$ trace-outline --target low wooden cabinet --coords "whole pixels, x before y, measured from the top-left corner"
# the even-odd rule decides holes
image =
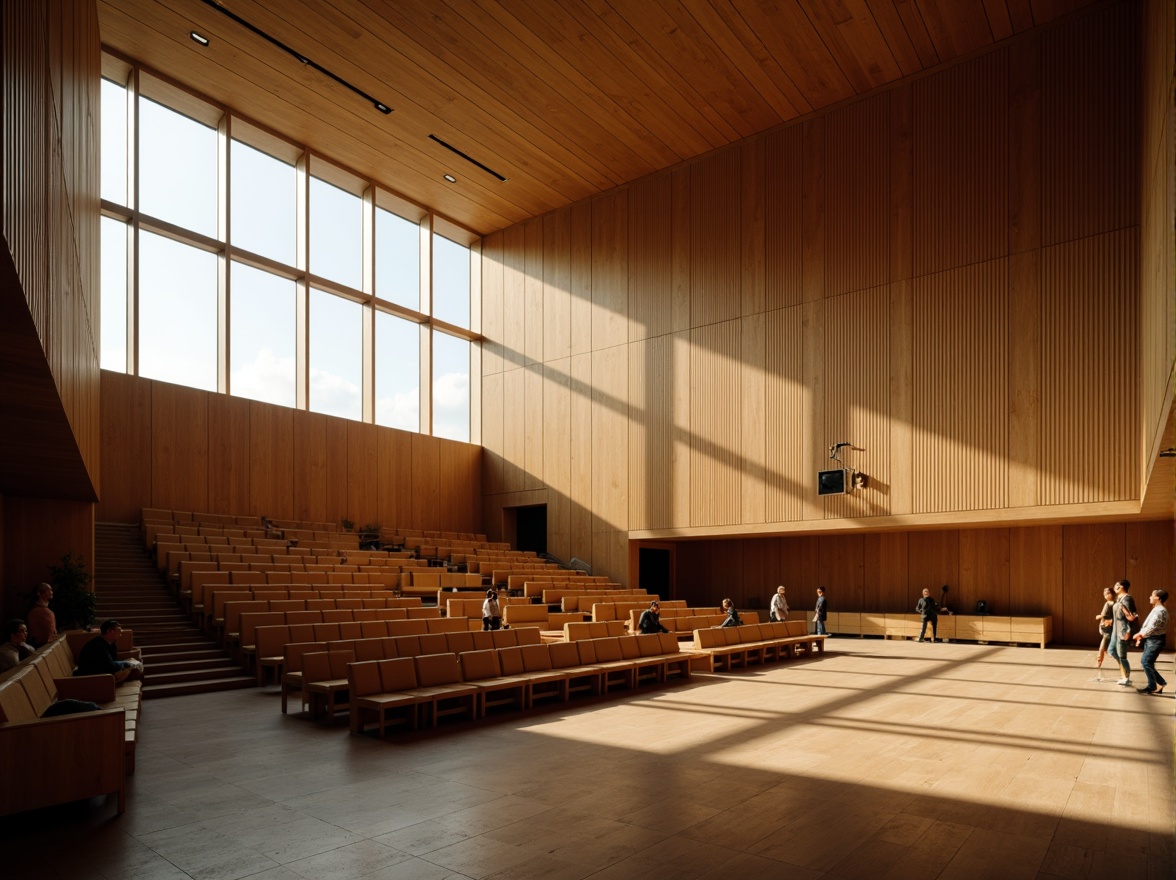
[[[1034,643],[1043,648],[1052,640],[1052,617],[1018,617],[987,615],[940,615],[937,628],[939,638],[957,641],[1000,642],[1013,644]],[[827,626],[828,632],[837,635],[878,635],[888,638],[917,638],[921,627],[920,615],[914,614],[868,612],[829,612]]]

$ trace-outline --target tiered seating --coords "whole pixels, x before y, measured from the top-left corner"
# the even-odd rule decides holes
[[[722,625],[727,615],[717,607],[675,607],[667,608],[663,605],[659,618],[662,625],[671,632],[680,633],[693,633],[694,630]],[[641,615],[649,605],[639,608],[633,608],[629,610],[628,630],[636,634]]]

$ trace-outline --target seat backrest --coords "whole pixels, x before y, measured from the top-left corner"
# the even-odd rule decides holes
[[[283,665],[286,672],[295,672],[302,671],[303,659],[306,654],[326,651],[326,642],[291,642],[284,645],[283,653],[284,659]]]
[[[347,673],[350,694],[352,698],[367,696],[384,692],[380,668],[380,663],[388,661],[367,661],[348,664]]]
[[[436,633],[432,633],[419,636],[419,654],[423,655],[440,654],[448,653],[446,638],[446,634]]]
[[[615,662],[623,659],[620,643],[617,637],[608,637],[610,638],[596,639],[592,640],[595,646],[596,656],[598,662]]]
[[[495,642],[495,632],[485,631],[473,631],[471,634],[473,641],[474,650],[480,650],[493,649],[496,647]]]
[[[500,666],[504,675],[519,675],[524,673],[526,669],[522,654],[522,649],[516,646],[503,648],[498,650]]]
[[[254,646],[256,629],[261,626],[276,626],[285,624],[285,614],[281,612],[267,612],[260,612],[242,613],[240,623],[240,645],[245,646]]]
[[[518,645],[518,630],[511,629],[509,630],[495,630],[491,632],[493,643],[495,648],[513,647]]]
[[[329,657],[329,653],[324,651],[304,654],[302,658],[303,682],[313,682],[324,681],[332,677]]]
[[[347,677],[347,666],[357,660],[356,652],[353,650],[347,650],[343,651],[334,651],[329,654],[329,670],[331,679],[342,679]]]
[[[430,687],[440,685],[458,683],[462,681],[460,666],[456,655],[451,653],[425,654],[415,658],[418,683],[423,687]]]
[[[526,672],[539,672],[551,670],[552,666],[550,654],[546,645],[541,644],[535,645],[519,646]]]
[[[512,631],[516,633],[517,644],[521,646],[542,644],[542,632],[536,627],[524,627]]]
[[[343,637],[340,634],[340,623],[319,623],[314,624],[315,640],[320,641],[329,641],[338,640]]]
[[[640,637],[635,635],[626,635],[618,638],[618,643],[621,649],[623,659],[631,660],[638,659],[643,656],[640,645]]]
[[[286,625],[259,626],[254,632],[254,644],[259,657],[274,657],[285,654],[285,645],[295,640],[291,637],[290,627]]]
[[[596,641],[592,639],[582,639],[575,642],[579,655],[581,664],[589,665],[597,662],[596,649]]]
[[[361,631],[364,639],[375,638],[382,638],[388,635],[388,630],[387,621],[381,620],[370,620],[366,621],[361,621]]]
[[[445,635],[446,650],[451,652],[460,654],[474,650],[474,644],[473,633],[468,630],[449,633]]]
[[[554,642],[547,645],[552,667],[558,669],[573,667],[580,665],[579,653],[575,642]]]
[[[468,681],[483,680],[499,677],[501,673],[499,662],[498,652],[494,650],[469,650],[458,654],[463,680]]]
[[[23,688],[36,717],[40,717],[53,701],[53,695],[48,691],[40,674],[33,666],[29,665],[19,676],[19,684]]]
[[[660,653],[665,654],[676,654],[680,651],[678,640],[674,633],[658,633],[657,637],[659,641]]]
[[[389,625],[388,629],[389,634],[404,635],[422,635],[428,633],[428,626],[426,621],[422,620],[405,619],[403,620],[388,621]]]
[[[642,636],[633,636],[628,638],[636,639],[640,657],[648,657],[660,655],[662,653],[660,640],[654,636],[648,635]]]
[[[29,674],[28,670],[21,670],[0,684],[0,721],[7,722],[21,722],[35,720],[38,716],[24,689],[20,684],[19,677]]]
[[[421,654],[419,636],[413,635],[396,636],[396,657],[414,657]]]
[[[365,638],[354,641],[356,661],[364,661],[386,659],[386,655],[384,645],[385,640],[381,638]]]

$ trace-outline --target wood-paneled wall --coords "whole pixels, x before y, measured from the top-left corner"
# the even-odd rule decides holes
[[[777,584],[786,585],[790,607],[801,612],[814,606],[816,586],[825,585],[832,610],[911,613],[924,587],[938,597],[941,585],[949,585],[948,604],[953,610],[970,613],[981,599],[998,615],[1052,615],[1055,642],[1071,645],[1097,645],[1098,639],[1092,619],[1102,606],[1101,588],[1123,578],[1130,580],[1137,606],[1147,610],[1150,591],[1161,588],[1176,596],[1176,577],[1172,565],[1174,539],[1171,521],[875,533],[865,534],[680,542],[675,545],[677,580],[675,598],[686,598],[693,605],[710,606],[729,596],[739,607],[765,609]]]
[[[100,45],[94,0],[51,0],[37,3],[5,3],[0,11],[2,142],[0,149],[0,225],[11,266],[18,291],[5,290],[5,296],[22,296],[56,389],[57,401],[42,401],[39,386],[22,366],[3,373],[5,405],[19,405],[23,435],[37,429],[30,414],[45,411],[43,432],[69,431],[84,470],[70,486],[50,472],[39,476],[57,497],[92,498],[99,480],[98,440],[99,110]],[[0,342],[10,348],[11,322],[5,321]],[[55,419],[58,402],[67,422],[62,429]],[[38,494],[30,486],[21,484],[21,494]],[[36,437],[26,438],[35,453]],[[76,473],[73,467],[63,467],[63,473]]]
[[[1162,441],[1176,385],[1176,276],[1173,256],[1176,252],[1176,5],[1165,0],[1148,0],[1143,4],[1142,43],[1141,153],[1140,166],[1141,205],[1140,260],[1140,416],[1144,462],[1150,468]]]
[[[339,522],[345,518],[364,524],[459,531],[481,530],[482,464],[480,447],[111,372],[102,371],[102,451],[106,476],[96,514],[98,521],[137,522],[143,507],[269,516],[273,518]]]
[[[888,516],[890,529],[1133,514],[1141,497],[1140,358],[1150,358],[1143,390],[1151,394],[1172,342],[1141,342],[1140,326],[1159,306],[1140,303],[1138,3],[1113,4],[974,57],[487,238],[482,265],[487,353],[483,363],[486,529],[495,535],[505,506],[547,501],[551,553],[588,559],[599,573],[627,577],[624,540],[848,529],[861,520]],[[849,497],[817,499],[814,472],[829,465],[828,447],[843,440],[856,445],[842,459],[870,476],[870,487]]]
[[[47,575],[46,567],[72,549],[93,565],[93,504],[99,481],[98,257],[99,253],[99,91],[100,45],[94,0],[0,3],[0,308],[0,497],[0,610],[2,619],[25,613],[27,592]]]

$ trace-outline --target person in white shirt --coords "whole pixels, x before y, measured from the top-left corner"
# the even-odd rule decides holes
[[[1137,689],[1140,694],[1161,694],[1167,682],[1155,668],[1155,660],[1165,643],[1169,614],[1164,604],[1168,597],[1167,591],[1161,589],[1151,592],[1150,599],[1152,609],[1139,631],[1134,638],[1137,648],[1143,643],[1142,657],[1140,662],[1147,678],[1147,687]]]
[[[785,621],[789,610],[785,595],[785,587],[781,584],[771,599],[770,608],[770,620],[780,622]]]
[[[486,593],[486,599],[483,604],[482,612],[483,630],[488,631],[497,630],[501,628],[501,611],[497,591],[493,589],[489,589]]]

